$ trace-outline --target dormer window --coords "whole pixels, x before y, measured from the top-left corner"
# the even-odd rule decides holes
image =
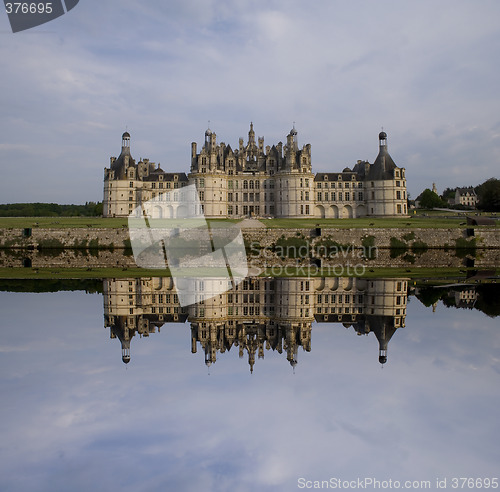
[[[328,175],[325,174],[323,177],[324,181],[328,181]]]
[[[339,174],[338,176],[338,180],[341,181],[342,181],[342,175]]]

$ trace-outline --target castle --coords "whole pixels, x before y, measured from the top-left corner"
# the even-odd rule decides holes
[[[205,133],[204,145],[198,154],[196,142],[191,144],[191,167],[188,175],[182,172],[167,172],[147,159],[133,160],[130,150],[130,134],[126,131],[122,136],[122,149],[119,158],[110,158],[110,167],[105,169],[103,211],[104,217],[126,217],[142,204],[152,201],[158,205],[150,209],[159,218],[177,218],[177,189],[195,183],[205,218],[354,218],[368,216],[394,217],[407,215],[407,199],[405,169],[397,167],[387,150],[387,134],[382,131],[379,135],[379,152],[373,164],[359,160],[352,169],[345,167],[342,172],[313,174],[311,160],[311,144],[298,147],[297,132],[294,126],[287,136],[287,142],[265,147],[263,136],[257,139],[251,122],[247,144],[240,137],[238,149],[216,141],[216,134],[209,129]]]

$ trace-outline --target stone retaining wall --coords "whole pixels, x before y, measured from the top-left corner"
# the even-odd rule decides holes
[[[384,267],[455,267],[470,266],[486,268],[493,268],[500,265],[500,228],[474,228],[474,236],[469,236],[467,229],[347,229],[259,229],[244,229],[243,234],[247,246],[249,263],[256,268],[268,268],[272,266],[289,266],[308,267],[317,255],[313,252],[317,246],[325,245],[337,247],[333,254],[321,255],[321,267],[336,267],[342,265],[363,265],[367,268]],[[23,229],[0,230],[0,254],[0,267],[19,267],[25,265],[35,267],[99,268],[104,267],[131,268],[136,266],[132,255],[124,255],[124,249],[129,243],[128,229],[75,228],[71,229],[32,229],[30,237],[23,237]],[[295,258],[289,255],[280,255],[279,245],[288,242],[308,246],[303,258]],[[456,249],[457,244],[469,246],[464,249]],[[391,245],[399,245],[399,250],[390,249]]]
[[[363,239],[374,236],[374,245],[379,248],[391,248],[391,238],[406,242],[409,246],[416,241],[425,243],[429,248],[455,247],[457,239],[471,239],[467,231],[473,230],[477,248],[500,248],[500,228],[478,227],[472,229],[411,229],[397,229],[365,228],[337,229],[321,228],[321,240],[326,238],[344,245],[351,245],[358,248],[363,247]],[[23,229],[0,229],[0,248],[33,249],[61,247],[66,248],[86,248],[90,246],[99,249],[123,249],[128,245],[129,235],[127,228],[114,229],[106,228],[78,228],[56,229],[32,228],[30,237],[23,237]],[[280,238],[302,237],[312,241],[318,240],[315,229],[274,229],[260,228],[258,229],[244,229],[243,233],[246,243],[257,242],[264,247],[270,247]]]

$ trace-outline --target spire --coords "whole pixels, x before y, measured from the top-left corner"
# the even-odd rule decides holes
[[[130,154],[130,135],[128,131],[127,131],[122,134],[122,153],[125,153]]]
[[[384,149],[387,150],[387,133],[383,131],[383,127],[382,126],[382,130],[379,134],[379,148],[380,150]]]
[[[248,135],[248,142],[251,147],[255,146],[255,133],[253,127],[253,122],[251,122],[250,125],[250,129]]]

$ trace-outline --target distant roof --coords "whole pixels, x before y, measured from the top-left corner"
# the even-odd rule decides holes
[[[456,191],[458,191],[460,196],[465,196],[468,194],[474,196],[476,195],[476,193],[473,187],[464,187],[462,188],[457,188]]]

